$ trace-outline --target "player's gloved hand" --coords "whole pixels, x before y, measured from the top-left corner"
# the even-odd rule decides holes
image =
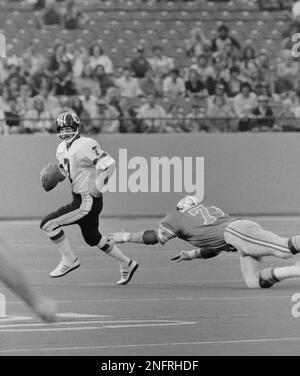
[[[123,229],[122,232],[111,233],[109,234],[109,238],[112,242],[113,244],[117,244],[129,242],[131,238],[131,233],[125,232]]]
[[[176,256],[171,259],[172,261],[176,261],[178,263],[184,261],[190,261],[194,259],[195,257],[195,251],[187,251],[181,250]]]

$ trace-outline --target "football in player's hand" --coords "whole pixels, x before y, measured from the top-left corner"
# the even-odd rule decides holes
[[[51,163],[49,163],[42,169],[41,174],[41,179],[42,185],[45,191],[50,191],[56,187],[59,182],[64,181],[65,177],[60,170],[57,164]]]

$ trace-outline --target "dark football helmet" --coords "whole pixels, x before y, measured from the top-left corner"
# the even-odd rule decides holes
[[[81,129],[81,125],[79,117],[74,113],[72,112],[65,112],[60,115],[59,116],[56,121],[56,125],[58,136],[61,139],[68,142],[72,142],[80,133]]]

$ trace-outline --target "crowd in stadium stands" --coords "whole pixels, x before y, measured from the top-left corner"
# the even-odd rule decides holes
[[[197,28],[193,29],[185,46],[185,53],[190,65],[178,68],[174,59],[166,55],[159,44],[153,46],[145,45],[136,46],[136,51],[130,62],[120,70],[115,68],[113,62],[98,43],[78,51],[72,43],[55,45],[51,54],[40,53],[34,43],[20,56],[16,56],[10,48],[7,52],[7,59],[0,61],[0,81],[1,85],[0,108],[0,132],[4,134],[23,133],[55,133],[54,120],[62,111],[73,110],[82,119],[84,132],[91,134],[125,132],[151,132],[178,133],[182,132],[251,131],[281,130],[290,127],[297,127],[300,117],[300,63],[290,55],[290,44],[283,42],[283,49],[276,61],[270,62],[267,53],[257,53],[251,46],[243,47],[240,41],[233,37],[225,24],[217,29],[217,35],[212,41],[207,37],[204,30]],[[66,0],[64,8],[52,0],[38,1],[43,10],[43,21],[36,24],[38,28],[59,24],[63,28],[79,28],[88,18],[72,0]],[[295,15],[287,35],[300,23],[300,17]]]

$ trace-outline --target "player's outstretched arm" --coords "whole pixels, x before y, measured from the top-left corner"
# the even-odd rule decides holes
[[[220,250],[217,250],[213,248],[207,248],[203,247],[205,248],[200,248],[189,251],[182,250],[175,256],[170,260],[178,262],[185,261],[190,261],[196,259],[203,259],[205,260],[213,258],[218,256],[221,252]]]
[[[196,259],[196,258],[201,259],[202,257],[201,253],[201,249],[187,251],[182,250],[175,256],[171,259],[171,261],[175,261],[178,263],[184,261],[190,261]]]
[[[122,243],[134,243],[139,244],[154,245],[160,242],[157,238],[156,232],[153,230],[144,230],[144,231],[133,233],[123,231],[121,232],[111,233],[110,236],[111,241],[115,244]]]
[[[55,321],[56,317],[55,312],[56,307],[54,302],[44,297],[40,296],[34,292],[22,271],[18,268],[13,265],[4,257],[0,255],[0,280],[26,303],[32,308],[32,309],[43,321],[51,323]]]

